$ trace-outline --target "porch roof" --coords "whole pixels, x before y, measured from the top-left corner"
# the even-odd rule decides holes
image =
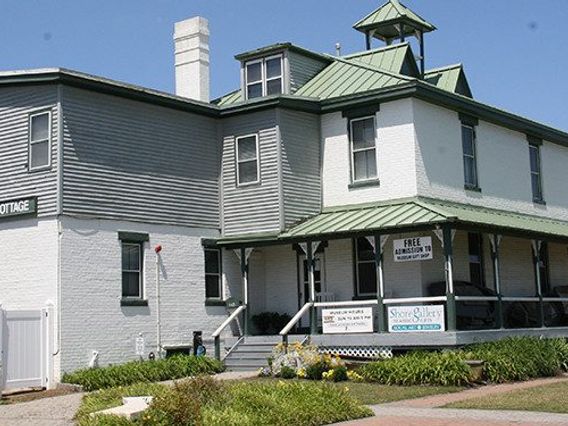
[[[383,203],[366,204],[323,209],[322,213],[306,220],[281,233],[265,234],[248,234],[218,239],[217,245],[224,246],[250,245],[272,243],[276,244],[281,243],[307,240],[343,238],[360,234],[371,234],[375,232],[388,233],[409,231],[445,223],[453,223],[457,227],[475,227],[498,233],[523,235],[554,239],[568,239],[568,222],[532,215],[440,200],[417,197]]]

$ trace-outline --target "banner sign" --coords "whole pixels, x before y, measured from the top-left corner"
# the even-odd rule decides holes
[[[415,237],[413,238],[399,239],[393,241],[393,250],[395,262],[419,261],[433,259],[432,237]]]
[[[37,197],[31,197],[22,199],[6,201],[0,201],[0,219],[3,218],[24,215],[36,213],[37,209]]]
[[[373,315],[372,308],[368,307],[362,308],[351,308],[329,309],[322,309],[322,318],[323,334],[329,334],[354,333],[373,333]]]
[[[437,332],[445,330],[445,314],[444,305],[438,305],[418,306],[392,306],[388,307],[388,330],[393,333],[402,332]]]

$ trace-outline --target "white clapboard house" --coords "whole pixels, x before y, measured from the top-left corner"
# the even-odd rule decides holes
[[[462,65],[425,69],[424,38],[436,28],[396,0],[391,0],[356,23],[364,51],[333,55],[316,53],[291,43],[279,43],[235,56],[241,65],[241,88],[217,100],[209,100],[209,35],[207,19],[197,17],[175,24],[176,95],[169,94],[64,69],[46,69],[0,72],[0,277],[2,380],[6,387],[51,385],[64,373],[80,368],[189,351],[196,331],[201,331],[209,355],[220,356],[234,369],[261,365],[267,348],[283,339],[306,340],[342,354],[365,357],[399,348],[452,346],[513,335],[568,336],[568,133],[474,100]]]

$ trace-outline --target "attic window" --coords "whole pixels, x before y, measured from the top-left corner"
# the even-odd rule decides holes
[[[245,65],[245,82],[247,99],[251,99],[264,96],[281,94],[283,91],[283,76],[282,55],[276,55],[265,58],[247,62]]]

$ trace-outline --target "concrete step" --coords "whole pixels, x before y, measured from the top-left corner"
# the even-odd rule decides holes
[[[265,360],[271,355],[270,353],[250,352],[235,351],[228,355],[230,359],[254,359]]]
[[[267,360],[251,359],[233,359],[229,358],[225,360],[225,366],[229,369],[236,366],[247,366],[252,367],[252,369],[268,366]]]
[[[238,347],[234,349],[235,352],[238,351],[254,352],[267,353],[271,353],[274,347],[270,346],[246,345],[239,345]]]

